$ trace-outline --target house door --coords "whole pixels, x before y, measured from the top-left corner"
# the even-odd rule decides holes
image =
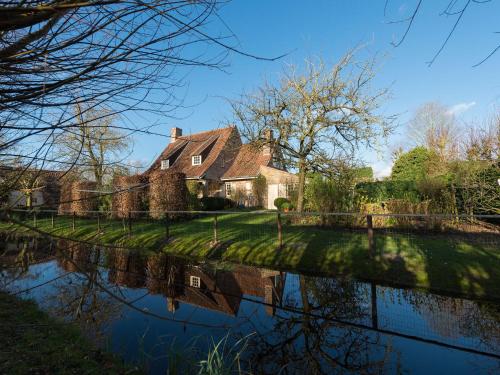
[[[268,201],[267,208],[270,209],[276,209],[276,207],[274,205],[274,201],[279,195],[279,184],[269,184],[268,187]]]

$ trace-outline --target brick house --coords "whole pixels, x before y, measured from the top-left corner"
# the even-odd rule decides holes
[[[256,178],[260,175],[266,178],[266,187],[262,204],[265,208],[274,209],[274,198],[288,196],[290,186],[297,183],[297,176],[279,167],[275,160],[273,151],[268,145],[260,148],[249,144],[243,144],[239,133],[236,127],[232,126],[224,128],[182,136],[182,129],[176,128],[171,129],[171,142],[154,162],[146,173],[159,169],[174,169],[186,174],[186,180],[197,182],[199,187],[199,196],[219,196],[237,200],[246,206],[254,206],[258,205],[253,193],[253,185]],[[272,132],[268,132],[268,137],[272,137]]]

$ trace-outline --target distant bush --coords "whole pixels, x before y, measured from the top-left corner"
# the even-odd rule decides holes
[[[363,182],[356,185],[356,193],[365,198],[367,202],[372,203],[382,202],[391,199],[404,199],[413,202],[420,202],[422,197],[417,188],[417,184],[415,181],[401,180],[393,181],[395,180],[387,180],[385,181]]]
[[[400,155],[394,163],[391,176],[392,180],[403,180],[416,181],[425,177],[429,171],[430,163],[436,159],[435,155],[433,152],[422,146],[418,146],[411,150]]]
[[[202,198],[201,199],[201,205],[203,210],[210,211],[214,211],[228,209],[236,207],[235,203],[231,200],[226,198],[220,197],[204,197]]]
[[[274,200],[274,206],[279,210],[283,210],[282,205],[286,203],[288,204],[292,203],[287,198],[279,197]]]
[[[290,211],[294,209],[295,208],[293,204],[290,202],[285,202],[281,204],[281,210],[286,211]]]

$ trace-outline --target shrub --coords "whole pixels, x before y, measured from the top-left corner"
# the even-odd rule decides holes
[[[202,197],[201,200],[202,209],[205,210],[210,211],[214,211],[233,208],[235,207],[235,203],[229,199],[221,197]]]
[[[252,193],[255,198],[257,207],[263,207],[264,205],[264,200],[266,192],[267,187],[267,183],[266,179],[263,175],[259,174],[253,181],[252,186]]]
[[[291,203],[287,198],[279,197],[274,200],[274,205],[278,210],[282,210],[282,205],[285,203]]]
[[[245,204],[245,201],[247,197],[246,193],[241,189],[237,187],[231,195],[232,200],[235,202],[237,206],[241,206]]]
[[[290,202],[285,202],[281,204],[281,210],[286,211],[290,211],[294,209],[294,205]]]
[[[429,168],[429,164],[433,158],[433,153],[421,145],[411,150],[400,155],[394,163],[391,176],[393,180],[405,180],[416,181],[426,176]]]
[[[386,201],[390,199],[404,199],[413,202],[418,202],[422,199],[417,187],[416,181],[397,180],[399,181],[389,180],[385,181],[367,182],[360,183],[356,185],[356,193],[364,198],[368,203],[377,203]]]

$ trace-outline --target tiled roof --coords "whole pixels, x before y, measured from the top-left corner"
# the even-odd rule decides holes
[[[235,159],[229,169],[224,174],[221,178],[226,179],[248,177],[254,177],[258,175],[261,166],[270,166],[272,162],[272,158],[271,155],[265,155],[261,149],[251,144],[243,144],[240,149]]]
[[[216,160],[231,135],[232,131],[236,131],[234,127],[228,127],[199,133],[178,137],[176,141],[169,144],[166,148],[146,172],[147,174],[160,167],[161,161],[170,157],[182,148],[181,153],[174,162],[170,164],[170,169],[174,169],[186,174],[186,178],[198,178],[203,176]],[[202,161],[202,165],[192,166],[192,156],[200,154],[214,144]]]

